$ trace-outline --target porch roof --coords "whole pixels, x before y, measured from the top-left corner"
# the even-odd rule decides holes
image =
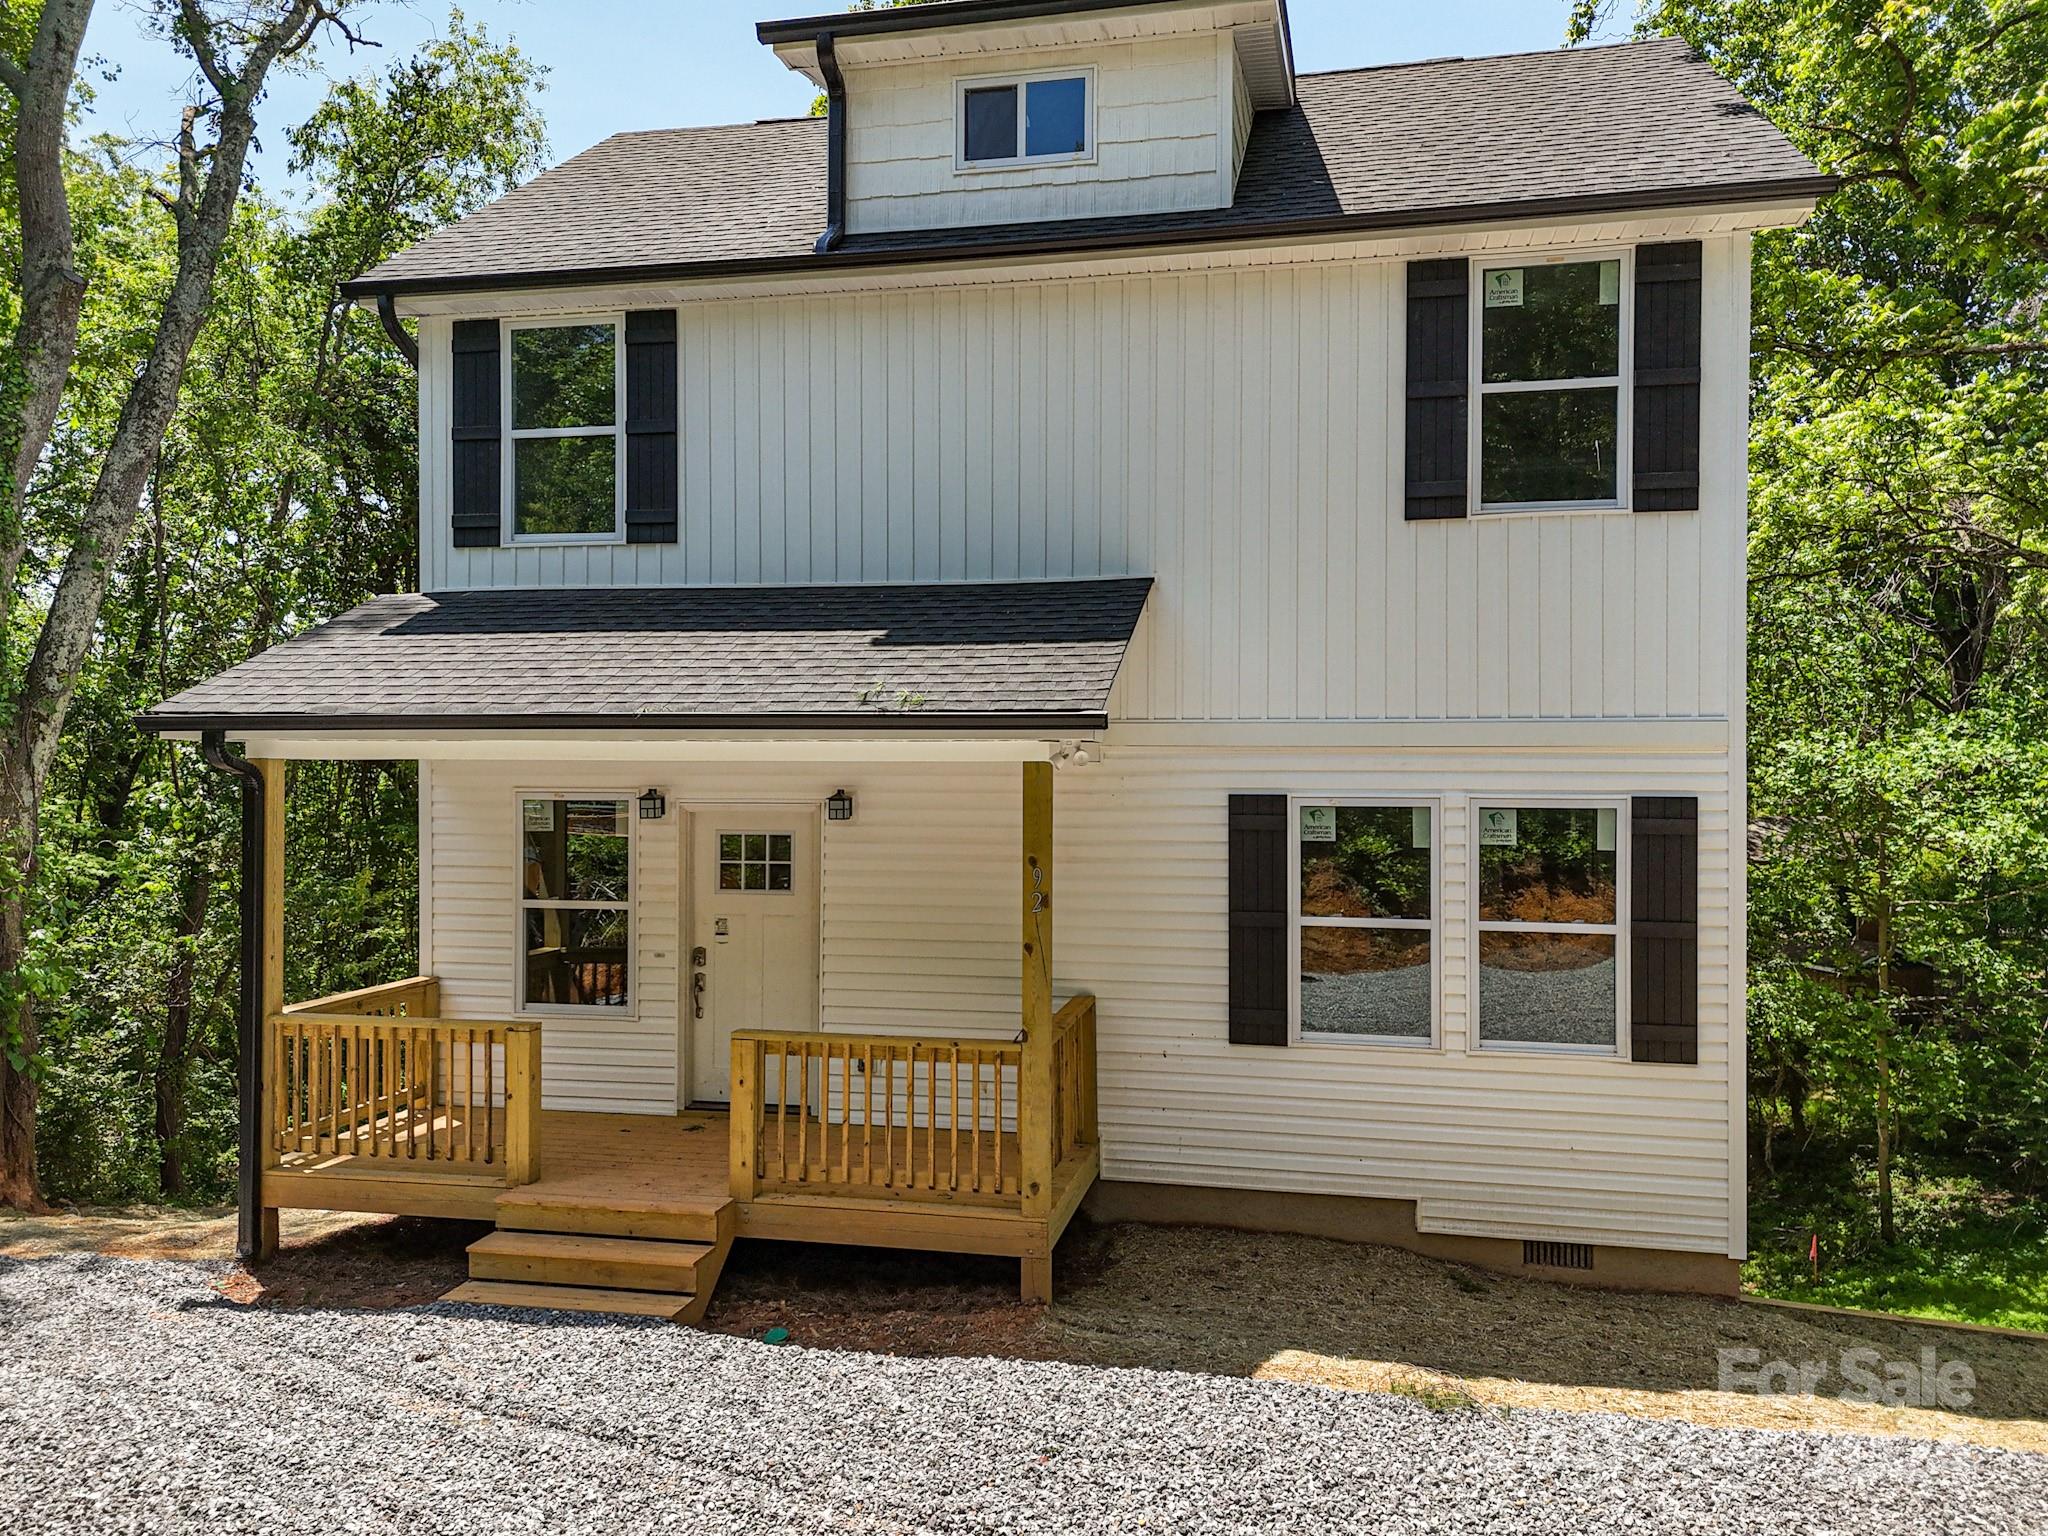
[[[421,729],[829,729],[879,733],[1001,729],[1035,734],[1104,729],[1112,687],[1152,586],[1149,577],[1074,581],[772,587],[481,590],[380,597],[163,702],[139,716],[141,727],[160,734]]]

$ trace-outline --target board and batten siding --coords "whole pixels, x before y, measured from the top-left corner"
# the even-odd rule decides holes
[[[1403,261],[1356,258],[1040,281],[956,282],[894,291],[693,301],[680,306],[681,526],[676,544],[454,549],[448,533],[448,320],[422,321],[423,584],[426,591],[502,586],[938,581],[1152,575],[1159,581],[1114,703],[1118,719],[1151,722],[1727,718],[1733,705],[1739,536],[1746,502],[1747,236],[1705,240],[1702,506],[1700,512],[1493,516],[1432,522],[1403,520]]]
[[[1719,1253],[1740,1251],[1740,1182],[1730,1164],[1730,805],[1727,760],[1713,753],[1313,750],[1246,752],[1120,745],[1112,738],[1107,761],[1055,780],[1055,991],[1098,996],[1103,1174],[1110,1179],[1415,1200],[1424,1231],[1565,1240]],[[684,813],[689,801],[818,801],[842,784],[857,795],[856,820],[823,828],[820,1015],[825,1029],[1011,1038],[1017,1026],[1018,775],[1015,766],[541,765],[440,761],[429,776],[429,946],[451,1017],[502,1017],[512,1006],[516,789],[666,790],[671,815],[636,827],[639,1016],[634,1021],[543,1019],[544,1091],[551,1108],[671,1111],[682,1067],[678,997]],[[1693,794],[1701,798],[1699,1065],[1683,1067],[1472,1049],[1467,796]],[[1275,1050],[1228,1043],[1227,797],[1244,790],[1318,796],[1405,796],[1442,801],[1441,1046],[1432,1050],[1315,1043]]]
[[[1070,49],[1036,49],[955,60],[847,68],[849,110],[847,211],[849,233],[999,224],[1226,207],[1235,183],[1221,175],[1232,127],[1235,50],[1227,32]],[[962,79],[1017,73],[1036,75],[1069,69],[1094,71],[1094,155],[1078,163],[961,170],[957,162],[956,89]]]

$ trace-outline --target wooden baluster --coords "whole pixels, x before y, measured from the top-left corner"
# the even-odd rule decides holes
[[[787,1111],[788,1107],[788,1059],[789,1041],[783,1039],[777,1042],[778,1062],[777,1085],[778,1093],[776,1117],[777,1129],[777,1154],[778,1182],[788,1183]]]
[[[484,1073],[483,1101],[485,1130],[484,1143],[484,1160],[486,1164],[494,1164],[496,1160],[495,1148],[497,1131],[495,1111],[495,1042],[498,1037],[497,1029],[486,1030],[483,1055]]]
[[[809,1076],[810,1046],[808,1041],[798,1041],[799,1060],[798,1111],[798,1150],[799,1182],[808,1182],[810,1173],[808,1126],[809,1118]]]
[[[851,1161],[851,1131],[852,1127],[851,1104],[853,1046],[850,1041],[841,1047],[840,1117],[841,1137],[839,1183],[850,1183]]]
[[[959,1187],[958,1172],[959,1069],[960,1061],[959,1045],[955,1041],[950,1050],[949,1073],[949,1144],[948,1189],[957,1193]]]
[[[864,1096],[863,1129],[862,1184],[867,1187],[872,1185],[873,1158],[872,1135],[875,1060],[873,1042],[867,1042],[863,1048],[863,1086]]]
[[[464,1098],[463,1128],[464,1134],[464,1155],[466,1161],[475,1161],[476,1093],[476,1032],[472,1026],[465,1031]]]
[[[936,1115],[937,1099],[936,1090],[937,1048],[927,1047],[925,1052],[927,1073],[926,1094],[927,1121],[925,1187],[929,1190],[936,1190]]]
[[[978,1047],[970,1051],[972,1082],[971,1125],[970,1147],[972,1167],[971,1187],[976,1194],[981,1193],[981,1052]]]
[[[994,1094],[992,1138],[993,1142],[993,1165],[994,1193],[1001,1195],[1004,1191],[1003,1157],[1004,1057],[999,1052],[994,1063]]]
[[[896,1153],[895,1120],[896,1088],[895,1067],[897,1059],[897,1047],[892,1043],[884,1046],[887,1068],[885,1116],[885,1158],[886,1164],[885,1187],[893,1189],[896,1185]]]

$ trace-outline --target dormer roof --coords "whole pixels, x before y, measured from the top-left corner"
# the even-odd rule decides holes
[[[813,250],[826,218],[826,124],[818,118],[615,135],[347,284],[351,295],[416,294],[780,273],[1371,232],[1508,219],[1627,213],[1670,208],[1809,203],[1836,185],[1681,40],[1660,40],[1299,76],[1295,105],[1257,114],[1231,206],[1119,217],[852,235],[826,256]],[[997,0],[949,0],[948,13]],[[842,23],[904,13],[872,12],[834,18]]]
[[[816,39],[830,33],[844,66],[938,59],[962,60],[1034,46],[1071,47],[1128,42],[1138,39],[1226,31],[1232,36],[1254,107],[1263,110],[1293,105],[1295,84],[1291,39],[1285,0],[928,0],[924,3],[853,13],[841,12],[759,23],[756,35],[790,66],[824,89],[827,82],[817,60]]]

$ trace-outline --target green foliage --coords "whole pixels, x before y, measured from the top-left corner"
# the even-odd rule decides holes
[[[1896,1235],[1901,1268],[1914,1270],[1936,1229],[1900,1219],[1892,1165],[1920,1157],[1963,1157],[1999,1190],[2039,1190],[2048,1158],[2048,636],[2043,626],[2048,550],[2048,180],[2048,7],[2022,0],[1647,0],[1637,25],[1687,38],[1843,186],[1804,227],[1757,240],[1751,559],[1751,1101],[1766,1189],[1814,1190],[1820,1168],[1838,1175],[1830,1201],[1869,1204],[1872,1255]],[[1574,30],[1595,31],[1613,6],[1575,6]],[[1845,1179],[1851,1151],[1864,1177]]]
[[[46,1066],[39,1147],[50,1196],[85,1201],[221,1198],[233,1187],[237,807],[235,787],[184,747],[151,743],[132,728],[134,712],[372,595],[417,584],[415,377],[372,316],[340,300],[336,285],[530,175],[544,155],[538,67],[454,14],[446,34],[377,77],[343,81],[290,137],[293,170],[313,191],[303,209],[291,211],[253,189],[245,194],[133,543],[121,553],[45,805],[28,980],[41,1000]],[[172,174],[140,146],[100,139],[74,155],[67,176],[88,289],[76,380],[64,421],[30,492],[25,624],[65,547],[172,268],[175,233],[156,198]],[[416,779],[411,764],[316,765],[292,772],[288,907],[292,993],[311,995],[411,974],[416,953]]]
[[[1945,1318],[1954,1321],[2039,1330],[2048,1329],[2048,1202],[2014,1195],[1984,1180],[1980,1171],[1963,1159],[1934,1159],[1925,1168],[1907,1164],[1898,1183],[1898,1241],[1887,1246],[1879,1238],[1874,1224],[1875,1174],[1870,1162],[1849,1146],[1820,1147],[1799,1173],[1772,1184],[1753,1210],[1751,1259],[1743,1272],[1747,1289],[1787,1300]],[[1819,1279],[1809,1257],[1818,1238]]]

